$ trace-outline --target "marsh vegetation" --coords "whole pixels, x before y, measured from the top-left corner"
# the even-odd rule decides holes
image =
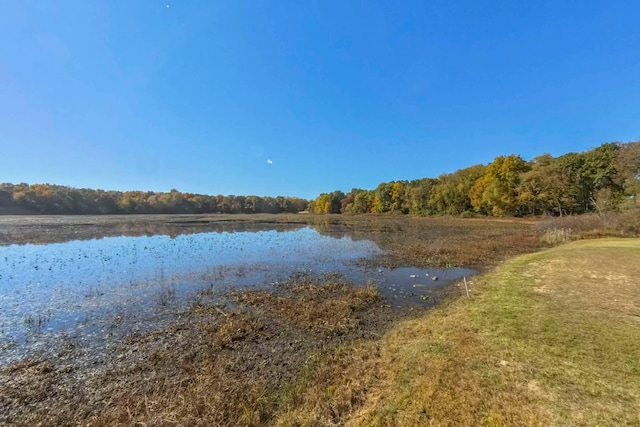
[[[319,235],[320,263],[331,268],[289,271],[286,276],[264,278],[264,269],[251,267],[251,262],[203,272],[190,265],[191,274],[167,287],[175,272],[185,268],[165,263],[160,276],[151,275],[141,300],[131,307],[150,307],[146,321],[122,304],[116,304],[101,324],[109,339],[90,351],[85,341],[86,333],[58,333],[45,351],[35,351],[0,368],[0,422],[21,425],[134,425],[342,425],[346,424],[403,425],[415,421],[454,425],[477,419],[498,425],[575,422],[570,416],[558,414],[527,394],[515,394],[511,380],[496,376],[494,364],[516,366],[530,356],[527,343],[520,343],[523,354],[503,354],[502,339],[517,339],[517,333],[504,335],[500,324],[512,315],[493,312],[495,323],[467,312],[482,295],[490,295],[492,276],[472,279],[470,300],[451,298],[464,293],[457,279],[444,286],[447,268],[464,266],[488,272],[506,258],[551,246],[542,239],[549,230],[572,228],[570,239],[631,232],[610,218],[605,229],[551,221],[400,217],[284,215],[277,216],[28,217],[0,217],[1,234],[19,244],[67,241],[70,235],[86,239],[120,234],[174,236],[168,242],[190,241],[215,230],[242,235],[253,227],[270,236],[269,228]],[[393,304],[394,294],[362,275],[346,276],[348,270],[373,272],[394,280],[393,271],[412,277],[404,289],[415,293],[419,304]],[[20,327],[35,340],[56,316],[40,309],[21,319]],[[341,251],[327,254],[321,238],[338,240],[346,254],[357,247],[379,248],[348,259],[341,272],[334,272]],[[88,298],[100,299],[110,292],[108,284],[84,288]],[[437,271],[439,281],[420,279],[410,271]],[[631,402],[632,385],[616,394]],[[0,351],[9,354],[18,344],[5,341]],[[577,347],[591,339],[586,332],[572,342]],[[509,271],[526,271],[528,261],[521,261]],[[452,381],[430,383],[430,373]],[[531,388],[542,387],[539,377],[530,378]],[[214,279],[239,286],[211,286]],[[482,311],[498,303],[489,296]],[[459,391],[469,383],[478,394]],[[622,411],[614,419],[627,419],[630,413]],[[561,389],[553,389],[553,396],[567,396]],[[525,328],[531,321],[523,317],[519,327]],[[625,346],[626,358],[636,351]],[[194,258],[203,258],[196,245]],[[431,311],[443,301],[454,301]],[[597,279],[590,286],[597,292]],[[512,298],[527,298],[528,292]],[[626,275],[622,264],[615,267]],[[566,308],[556,301],[558,311]],[[514,416],[519,407],[524,415]]]

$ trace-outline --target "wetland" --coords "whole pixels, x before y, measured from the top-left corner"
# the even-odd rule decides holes
[[[418,315],[442,300],[460,294],[460,281],[510,255],[541,247],[541,239],[531,222],[478,219],[289,215],[159,215],[155,216],[56,216],[0,217],[0,297],[4,308],[0,317],[0,374],[4,385],[0,390],[0,406],[4,423],[127,425],[142,422],[152,425],[169,425],[161,420],[178,418],[180,424],[209,425],[235,423],[260,425],[272,423],[293,398],[287,391],[307,375],[311,363],[355,342],[376,340],[396,321]]]

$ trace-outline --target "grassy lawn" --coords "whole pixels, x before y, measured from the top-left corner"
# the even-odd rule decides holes
[[[464,425],[511,426],[517,425],[598,426],[640,425],[640,239],[603,239],[576,242],[508,261],[492,273],[474,280],[471,299],[461,298],[418,319],[402,323],[383,339],[379,364],[371,371],[376,378],[366,401],[350,420],[350,424],[379,426],[396,425]]]

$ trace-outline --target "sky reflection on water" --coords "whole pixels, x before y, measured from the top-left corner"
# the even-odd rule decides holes
[[[173,238],[163,235],[145,237],[116,237],[40,245],[15,245],[0,247],[0,303],[3,308],[0,314],[0,351],[5,352],[43,342],[43,335],[79,329],[87,330],[103,316],[113,317],[114,313],[136,312],[138,320],[145,313],[152,318],[167,296],[180,298],[205,287],[238,287],[264,284],[268,281],[282,280],[297,270],[324,270],[321,267],[342,265],[361,258],[374,256],[383,253],[374,243],[366,240],[355,241],[347,237],[337,239],[321,235],[309,227],[294,231],[278,232],[274,231],[188,234]]]
[[[322,235],[308,226],[294,231],[210,232],[177,236],[107,237],[101,239],[34,245],[13,245],[0,247],[0,357],[0,366],[35,351],[50,348],[60,335],[75,337],[86,345],[105,342],[106,337],[144,331],[161,325],[168,312],[175,313],[186,308],[198,290],[255,287],[263,287],[302,271],[317,274],[339,272],[358,285],[374,282],[389,299],[423,294],[435,285],[429,280],[436,274],[441,277],[440,284],[473,273],[469,270],[444,270],[363,268],[353,261],[384,254],[374,242],[367,240],[353,240],[347,236],[338,238]]]

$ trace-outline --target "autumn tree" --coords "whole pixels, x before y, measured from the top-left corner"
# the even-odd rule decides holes
[[[575,178],[574,164],[579,160],[571,153],[565,158],[554,158],[547,153],[533,159],[531,163],[531,169],[523,174],[518,197],[521,204],[527,208],[532,215],[542,213],[561,216],[565,213],[575,212],[580,205],[579,200],[580,188]]]
[[[476,212],[491,214],[495,216],[516,215],[521,214],[520,209],[521,207],[518,202],[518,189],[521,178],[521,174],[527,171],[529,167],[527,163],[518,155],[511,155],[507,156],[500,156],[494,159],[492,163],[488,165],[482,177],[476,181],[469,194],[471,202]]]
[[[585,153],[583,168],[581,175],[581,180],[584,191],[586,211],[593,207],[600,212],[608,210],[616,209],[622,198],[624,189],[622,184],[616,179],[618,174],[616,162],[618,158],[619,145],[612,143],[605,143],[598,147]]]
[[[360,190],[354,188],[345,195],[341,202],[341,213],[351,213],[353,206],[355,198],[355,194]]]
[[[13,204],[13,184],[6,183],[2,183],[0,186],[0,208],[10,208]]]

